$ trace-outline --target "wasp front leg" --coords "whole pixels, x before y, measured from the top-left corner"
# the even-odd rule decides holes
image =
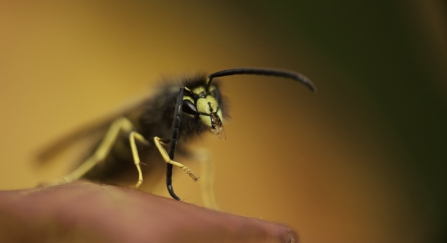
[[[194,181],[197,181],[199,179],[191,169],[184,165],[178,162],[171,160],[167,152],[163,146],[167,144],[163,143],[159,137],[154,137],[154,141],[159,151],[166,163],[168,163],[178,167],[185,171]]]

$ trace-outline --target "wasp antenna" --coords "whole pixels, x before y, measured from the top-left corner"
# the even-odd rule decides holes
[[[238,68],[236,69],[232,69],[224,70],[213,73],[208,76],[206,84],[208,88],[214,78],[232,75],[262,75],[280,77],[292,79],[301,83],[307,86],[312,92],[316,92],[316,88],[312,81],[303,75],[295,72],[283,70],[270,69],[256,68]]]
[[[170,165],[171,167],[170,171],[169,169],[167,170],[171,172],[171,175],[166,177],[167,188],[169,193],[171,196],[173,198],[178,201],[181,201],[181,199],[176,195],[172,186],[172,165],[170,164],[168,164],[168,168]]]

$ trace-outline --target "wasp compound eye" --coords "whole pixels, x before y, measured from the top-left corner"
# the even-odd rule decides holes
[[[197,109],[193,103],[189,100],[183,100],[182,107],[182,111],[188,114],[196,116],[198,114]]]

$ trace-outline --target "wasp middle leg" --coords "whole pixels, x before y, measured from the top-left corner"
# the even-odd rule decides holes
[[[65,183],[70,183],[79,179],[86,175],[90,171],[97,165],[105,160],[109,154],[120,134],[123,133],[128,134],[135,165],[137,169],[139,177],[138,181],[135,185],[135,188],[138,188],[142,183],[143,179],[140,164],[141,163],[138,154],[138,152],[135,141],[137,141],[147,146],[151,144],[140,134],[135,132],[134,126],[130,120],[124,117],[120,117],[113,122],[98,146],[91,156],[86,159],[82,164],[69,174],[63,177],[62,179],[49,184],[52,185],[59,185]]]

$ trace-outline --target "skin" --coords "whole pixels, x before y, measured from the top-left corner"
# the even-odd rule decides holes
[[[211,210],[166,198],[156,196],[131,189],[105,185],[100,185],[84,182],[79,182],[65,185],[14,191],[0,191],[0,242],[153,242],[293,242],[297,242],[298,238],[295,232],[282,225],[265,222],[259,219],[241,217]]]

